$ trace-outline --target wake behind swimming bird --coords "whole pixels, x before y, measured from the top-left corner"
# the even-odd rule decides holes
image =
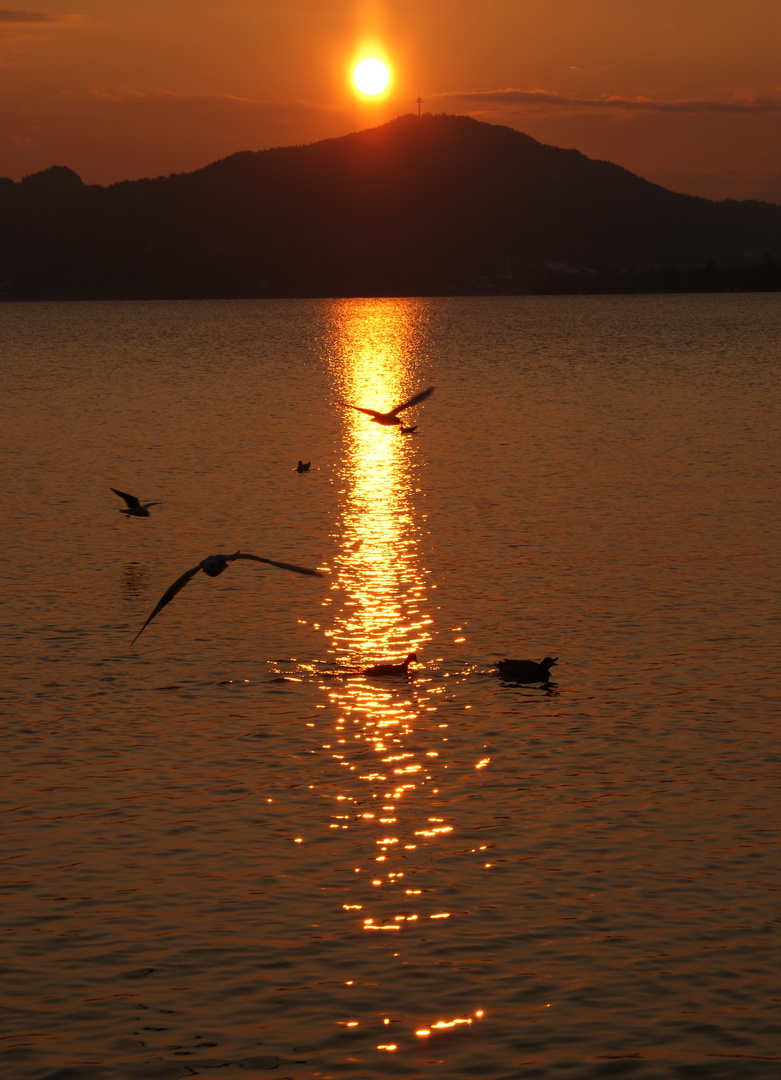
[[[119,512],[127,516],[150,517],[149,511],[149,507],[162,504],[158,502],[150,502],[142,505],[138,498],[130,494],[111,488],[112,491],[126,502],[127,508],[120,508]]]
[[[432,386],[427,388],[388,412],[384,413],[379,411],[354,405],[350,403],[338,402],[343,406],[357,410],[369,416],[372,421],[384,426],[403,425],[398,416],[399,413],[416,405],[428,398],[434,391],[436,387]]]
[[[416,653],[413,652],[408,654],[405,660],[397,664],[386,663],[375,665],[364,670],[363,674],[370,676],[407,676],[410,662],[417,659]]]
[[[267,564],[293,572],[305,575],[319,577],[323,576],[319,571],[238,551],[230,555],[222,554],[211,555],[205,558],[196,566],[182,574],[166,591],[148,618],[134,638],[132,644],[136,641],[143,631],[155,617],[184,587],[200,570],[210,577],[219,576],[227,568],[229,563],[240,559],[254,561]]]

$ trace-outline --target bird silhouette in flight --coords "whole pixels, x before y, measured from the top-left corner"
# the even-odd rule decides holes
[[[428,398],[434,392],[435,386],[430,386],[388,412],[384,413],[379,411],[354,405],[346,402],[338,402],[344,406],[357,410],[369,416],[372,421],[384,426],[393,426],[403,424],[398,414],[404,410],[410,408]]]
[[[127,508],[120,508],[119,512],[128,516],[149,517],[149,507],[161,504],[156,502],[141,504],[138,498],[130,494],[111,488],[114,493],[125,501]]]
[[[221,554],[211,555],[205,558],[198,564],[181,575],[165,592],[131,643],[133,645],[143,631],[155,617],[184,587],[200,570],[210,577],[217,577],[226,570],[229,563],[240,559],[254,561],[267,564],[293,572],[310,576],[323,577],[319,571],[238,551],[232,554]]]

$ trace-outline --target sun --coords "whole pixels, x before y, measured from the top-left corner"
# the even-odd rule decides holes
[[[356,87],[361,93],[372,96],[382,93],[387,87],[390,81],[390,73],[386,65],[379,60],[372,58],[361,61],[353,70],[353,81]]]

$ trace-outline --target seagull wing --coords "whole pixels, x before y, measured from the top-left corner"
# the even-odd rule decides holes
[[[125,493],[117,489],[111,488],[113,492],[124,500],[130,509],[140,508],[140,503],[138,498],[130,494]]]
[[[392,410],[390,415],[395,415],[402,411],[419,403],[429,397],[434,391],[436,387],[432,386],[411,397],[412,398],[396,407]]]
[[[290,571],[310,576],[315,576],[320,577],[324,576],[320,571],[293,564],[278,561],[246,553],[237,553],[229,558],[231,561],[235,559],[245,559],[264,563]],[[172,585],[172,590],[176,587]],[[178,581],[175,585],[179,585]]]
[[[133,645],[145,628],[155,617],[184,587],[201,568],[203,563],[199,563],[197,566],[187,571],[176,580],[167,590],[161,598],[152,612],[134,638],[132,643]]]
[[[357,406],[349,403],[338,402],[345,407],[349,407],[375,418],[382,417],[388,415],[376,410]]]

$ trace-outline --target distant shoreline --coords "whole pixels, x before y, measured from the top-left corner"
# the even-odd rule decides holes
[[[196,294],[186,291],[123,291],[119,293],[100,290],[59,291],[28,293],[14,295],[4,291],[0,281],[0,303],[163,301],[339,299],[406,297],[424,298],[516,296],[627,295],[660,295],[750,293],[769,293],[781,291],[781,261],[769,256],[759,262],[740,265],[719,266],[714,264],[685,268],[671,267],[643,270],[558,270],[539,273],[535,280],[529,273],[523,282],[486,283],[473,288],[386,292],[374,291],[336,292],[237,292],[233,294],[217,291]]]

